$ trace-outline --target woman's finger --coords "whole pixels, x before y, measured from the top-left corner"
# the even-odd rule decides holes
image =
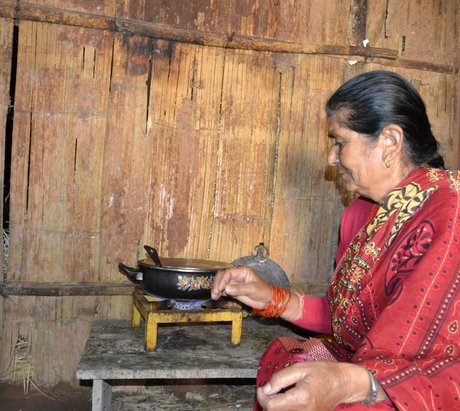
[[[257,277],[255,273],[248,267],[241,266],[239,267],[232,267],[225,270],[217,272],[214,277],[213,284],[211,291],[211,297],[214,299],[227,295],[227,291],[226,288],[229,283],[246,283],[251,282],[251,278]]]
[[[311,400],[309,393],[296,387],[294,387],[280,394],[269,395],[265,394],[262,388],[257,389],[257,399],[262,408],[266,411],[276,410],[277,411],[293,411],[297,410],[308,411],[325,411],[323,410],[319,410]]]
[[[360,366],[332,361],[309,361],[311,362],[298,363],[273,374],[269,382],[258,390],[258,400],[262,401],[261,405],[268,410],[301,409],[307,410],[326,411],[332,410],[338,404],[344,402],[355,402],[361,399],[362,385],[366,386],[366,370]],[[356,388],[357,395],[349,392],[350,385]],[[343,384],[342,381],[352,381],[354,384]]]
[[[215,299],[216,300],[222,296],[225,295],[225,288],[229,281],[230,281],[231,275],[231,274],[225,271],[220,271],[215,274],[213,281],[213,284],[211,290],[211,298]]]
[[[282,370],[274,374],[271,378],[269,382],[265,386],[261,387],[265,395],[271,395],[276,394],[282,390],[295,384],[300,380],[308,375],[308,363],[303,363],[301,364],[295,364],[288,368]]]
[[[243,266],[229,268],[216,274],[212,285],[211,296],[214,300],[222,296],[229,296],[237,299],[244,304],[256,308],[261,309],[265,308],[272,298],[272,286],[259,277],[250,267]]]
[[[272,287],[267,283],[258,282],[244,283],[239,283],[231,282],[226,285],[225,291],[227,295],[237,299],[245,304],[257,309],[262,309],[266,307],[270,302],[272,298]]]

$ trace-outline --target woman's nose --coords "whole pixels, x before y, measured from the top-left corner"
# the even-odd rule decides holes
[[[338,158],[336,146],[334,144],[329,151],[327,160],[329,165],[332,166],[337,166],[338,162]]]

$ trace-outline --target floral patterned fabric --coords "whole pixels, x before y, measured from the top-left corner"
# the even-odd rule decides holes
[[[350,244],[336,270],[328,291],[328,296],[332,317],[333,340],[323,343],[337,360],[359,363],[373,372],[397,410],[460,410],[460,294],[460,172],[421,168],[412,172],[406,180],[390,193],[369,224],[361,229]],[[378,404],[372,407],[365,407],[361,404],[340,405],[338,409],[356,410],[389,409],[388,404]]]

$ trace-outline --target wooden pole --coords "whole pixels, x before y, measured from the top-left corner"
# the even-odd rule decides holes
[[[0,2],[0,17],[13,19],[17,21],[26,20],[54,24],[58,24],[124,33],[177,42],[232,49],[286,53],[322,55],[372,62],[380,64],[450,74],[459,74],[460,68],[450,65],[436,64],[422,61],[399,59],[398,50],[358,46],[329,45],[291,42],[233,34],[208,33],[162,24],[135,20],[131,20],[80,12],[52,7],[25,3],[7,4]]]
[[[344,56],[351,57],[355,56],[384,58],[393,60],[397,57],[398,51],[389,49],[355,46],[323,45],[290,42],[231,34],[206,33],[194,30],[189,30],[173,26],[136,20],[131,20],[61,9],[53,7],[22,3],[18,3],[16,7],[0,2],[0,17],[13,18],[19,21],[24,20],[81,27],[125,33],[179,42],[215,47],[259,51],[308,54],[320,54]]]
[[[134,289],[134,284],[98,283],[61,283],[39,282],[24,282],[18,283],[4,283],[0,284],[0,295],[5,297],[10,296],[53,296],[57,297],[68,296],[90,296],[103,295],[107,296],[112,295],[131,295]]]

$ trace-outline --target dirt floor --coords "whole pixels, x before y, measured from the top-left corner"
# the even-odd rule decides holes
[[[30,386],[27,394],[24,393],[24,389],[22,385],[16,385],[5,383],[0,383],[0,411],[91,411],[91,387],[83,387],[80,389],[75,389],[66,384],[60,384],[50,389],[37,388]]]
[[[254,400],[254,385],[224,385],[220,384],[210,385],[187,385],[167,384],[154,386],[114,387],[112,406],[112,411],[228,411],[232,410],[245,411],[251,411]],[[91,386],[74,388],[66,384],[60,384],[54,387],[45,389],[34,386],[29,386],[29,392],[25,395],[23,386],[0,382],[0,411],[91,411]]]

